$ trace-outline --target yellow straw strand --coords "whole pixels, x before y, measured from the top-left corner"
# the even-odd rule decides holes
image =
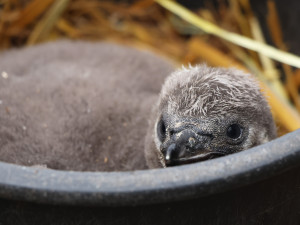
[[[51,30],[66,8],[70,0],[56,0],[51,7],[44,16],[35,27],[29,38],[27,42],[27,45],[32,45],[43,39]]]
[[[205,32],[219,37],[223,39],[234,43],[235,44],[257,52],[265,55],[271,58],[280,62],[288,64],[295,67],[300,68],[300,57],[287,52],[282,51],[278,49],[263,43],[258,42],[246,37],[239,35],[235,33],[224,30],[217,26],[201,18],[195,14],[180,5],[174,1],[168,0],[154,0],[159,4],[173,13],[190,23],[196,26]]]

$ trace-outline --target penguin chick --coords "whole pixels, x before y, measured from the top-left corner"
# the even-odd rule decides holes
[[[28,166],[43,165],[48,168],[63,170],[92,171],[124,171],[151,168],[171,166],[200,161],[240,151],[268,141],[276,137],[275,126],[268,106],[257,85],[250,76],[234,69],[211,68],[204,65],[179,70],[171,74],[173,66],[161,58],[148,53],[121,46],[105,43],[93,43],[61,41],[22,49],[12,50],[0,54],[0,160]]]
[[[200,65],[193,67],[180,69],[171,74],[166,80],[163,86],[157,103],[154,108],[146,139],[145,154],[148,166],[152,168],[172,166],[201,161],[218,157],[241,151],[272,140],[276,137],[276,128],[268,105],[260,90],[258,85],[252,76],[236,69],[212,68],[205,65]]]

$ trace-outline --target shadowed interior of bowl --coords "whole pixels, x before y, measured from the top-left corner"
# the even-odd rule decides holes
[[[242,152],[215,159],[197,163],[169,168],[126,172],[84,172],[62,171],[33,167],[28,167],[5,163],[0,163],[0,197],[8,199],[12,199],[51,204],[88,205],[113,206],[140,205],[155,203],[160,203],[188,199],[205,196],[229,190],[249,184],[272,177],[296,166],[300,164],[300,129],[270,142]]]

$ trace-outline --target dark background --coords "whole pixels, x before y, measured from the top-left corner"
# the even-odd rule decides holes
[[[282,29],[285,42],[289,48],[289,51],[295,54],[300,55],[300,12],[300,1],[296,0],[275,0],[275,1],[280,19]],[[251,5],[253,9],[260,21],[260,23],[264,31],[265,37],[269,43],[271,43],[269,34],[268,29],[266,23],[266,19],[267,7],[266,9],[267,0],[250,0]],[[179,0],[180,3],[191,9],[195,9],[203,6],[206,1],[200,0],[202,1],[188,0]],[[212,0],[213,3],[217,5],[218,0]]]

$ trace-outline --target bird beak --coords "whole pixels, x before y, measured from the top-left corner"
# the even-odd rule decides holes
[[[166,143],[162,144],[161,150],[166,167],[167,166],[173,166],[185,164],[202,161],[222,156],[225,154],[215,151],[211,151],[209,146],[212,138],[212,134],[199,134],[191,129],[186,129],[184,130],[173,134],[170,138]]]

